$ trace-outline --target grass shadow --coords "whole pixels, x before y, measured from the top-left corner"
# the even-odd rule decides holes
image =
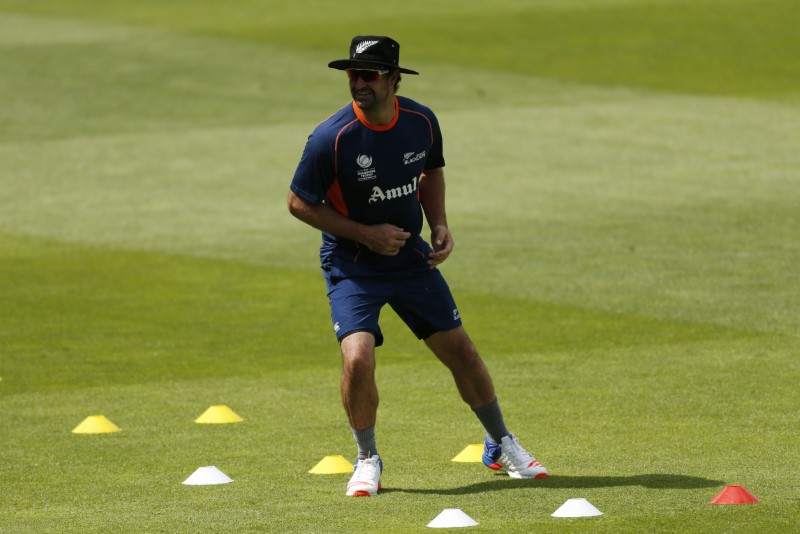
[[[692,489],[718,487],[724,485],[723,481],[683,475],[663,474],[645,474],[630,476],[552,476],[545,479],[529,480],[512,479],[502,475],[496,475],[495,479],[455,488],[409,488],[387,487],[382,489],[381,493],[389,493],[393,492],[440,495],[464,495],[518,488],[557,489],[589,489],[626,486],[638,486],[654,489]]]

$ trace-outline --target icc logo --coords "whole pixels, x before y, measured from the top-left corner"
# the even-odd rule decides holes
[[[370,156],[366,155],[359,155],[356,160],[357,164],[362,168],[366,169],[372,165],[372,159]]]

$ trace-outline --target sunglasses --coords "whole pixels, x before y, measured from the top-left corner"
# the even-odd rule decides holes
[[[354,82],[360,78],[366,83],[373,82],[377,80],[383,75],[387,74],[389,70],[354,69],[346,69],[347,74],[349,79]]]

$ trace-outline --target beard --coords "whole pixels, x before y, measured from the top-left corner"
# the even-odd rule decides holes
[[[372,89],[366,88],[359,91],[354,88],[351,91],[352,98],[361,110],[370,110],[376,107],[377,99],[374,91]]]

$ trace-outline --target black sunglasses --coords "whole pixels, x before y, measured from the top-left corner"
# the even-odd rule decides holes
[[[387,74],[389,70],[356,69],[346,69],[347,74],[349,79],[354,82],[360,78],[366,83],[373,82],[377,80],[383,75]]]

